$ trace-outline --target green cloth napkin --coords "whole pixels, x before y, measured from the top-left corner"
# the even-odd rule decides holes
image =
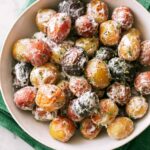
[[[22,130],[14,120],[8,111],[3,101],[1,93],[0,94],[0,125],[6,128],[21,138],[29,144],[36,150],[52,150],[52,149],[45,146],[35,140]],[[149,126],[146,130],[133,140],[125,145],[117,149],[118,150],[150,150],[150,128]],[[138,0],[146,9],[150,11],[150,0]],[[29,6],[29,5],[35,1],[36,0],[27,0],[26,4],[25,5],[22,10]]]

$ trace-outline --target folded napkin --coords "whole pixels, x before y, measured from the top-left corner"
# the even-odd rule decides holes
[[[22,130],[14,120],[7,109],[4,103],[0,92],[0,125],[6,128],[21,138],[29,144],[36,150],[52,150],[52,149],[45,146],[35,140]],[[150,150],[150,127],[147,128],[147,129],[136,138],[130,142],[123,146],[117,149],[118,150]],[[146,9],[150,11],[150,0],[138,0]],[[29,6],[29,5],[35,1],[36,0],[27,0],[26,4],[25,5],[22,10]]]

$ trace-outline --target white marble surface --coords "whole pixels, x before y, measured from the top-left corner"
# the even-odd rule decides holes
[[[18,14],[19,9],[23,6],[26,0],[0,0],[0,49],[4,40],[4,39],[12,23],[15,19]],[[0,150],[33,150],[33,148],[23,141],[23,140],[16,136],[12,133],[6,129],[2,127],[0,127]]]

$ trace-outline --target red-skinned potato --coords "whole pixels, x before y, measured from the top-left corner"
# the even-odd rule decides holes
[[[48,24],[47,33],[48,37],[55,42],[58,43],[62,42],[68,35],[70,33],[71,25],[71,18],[65,13],[57,13],[51,17]]]
[[[134,81],[134,85],[136,90],[142,94],[145,95],[149,95],[150,93],[150,71],[145,72],[141,73],[138,75],[137,76]]]
[[[120,24],[122,29],[126,30],[130,29],[133,25],[134,21],[133,13],[132,13],[131,9],[125,6],[122,6],[115,8],[112,15],[112,20],[113,20],[119,23]]]
[[[150,66],[150,40],[146,40],[147,41],[143,41],[141,44],[141,51],[139,59],[140,63],[145,66]]]
[[[34,39],[32,39],[28,50],[28,59],[32,65],[37,67],[40,66],[41,66],[48,62],[51,56],[51,50],[47,43],[42,40]]]
[[[79,17],[76,21],[75,23],[75,27],[77,32],[79,36],[86,37],[90,37],[95,35],[98,31],[98,23],[96,23],[93,17],[86,15]]]
[[[14,101],[17,107],[23,110],[32,110],[35,104],[35,99],[36,95],[37,91],[36,93],[36,88],[35,88],[31,86],[27,86],[21,89],[16,92],[15,91],[14,97]]]
[[[130,61],[134,61],[138,59],[140,55],[140,41],[141,43],[140,37],[140,33],[138,29],[132,28],[122,37],[122,38],[119,44],[118,49],[118,53],[119,57],[125,60]]]

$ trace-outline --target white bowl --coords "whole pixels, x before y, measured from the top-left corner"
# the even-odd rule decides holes
[[[13,101],[13,97],[12,78],[11,74],[13,63],[11,52],[13,44],[18,39],[27,37],[31,37],[36,30],[35,21],[35,16],[37,11],[41,8],[53,8],[58,5],[58,0],[42,0],[36,2],[29,8],[19,17],[9,33],[4,45],[3,50],[1,56],[0,75],[1,73],[1,88],[3,97],[6,105],[10,112],[13,117],[23,130],[27,132],[33,138],[49,147],[56,149],[67,150],[86,150],[89,148],[93,150],[98,150],[96,149],[104,150],[108,150],[116,148],[121,146],[128,142],[134,138],[150,125],[150,111],[144,118],[140,120],[135,123],[135,129],[133,133],[127,138],[119,141],[114,140],[108,137],[107,133],[102,133],[99,137],[93,140],[86,140],[77,133],[75,137],[73,137],[69,143],[62,143],[55,140],[50,137],[49,133],[48,124],[35,121],[33,117],[30,113],[24,112],[20,110],[14,105]],[[139,4],[134,0],[105,0],[108,4],[111,9],[118,6],[124,5],[128,6],[133,10],[136,20],[136,25],[141,31],[143,35],[143,39],[150,39],[150,14]]]

